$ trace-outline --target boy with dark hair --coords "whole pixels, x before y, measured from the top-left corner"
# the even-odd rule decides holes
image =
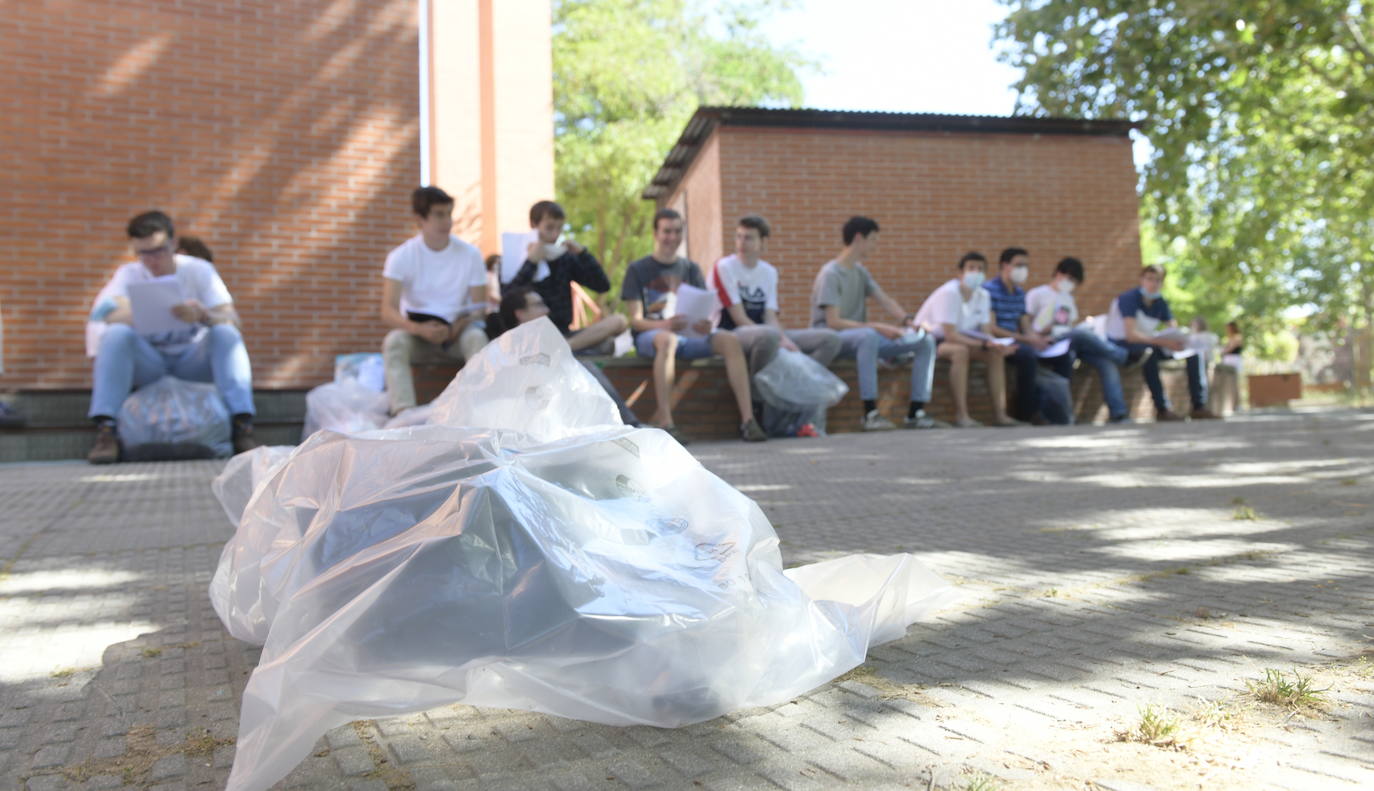
[[[777,268],[761,258],[771,233],[770,227],[765,219],[757,215],[746,215],[738,221],[735,236],[735,253],[719,260],[713,269],[711,281],[722,307],[718,327],[736,333],[749,359],[750,372],[755,374],[772,360],[779,347],[803,352],[827,367],[839,353],[841,346],[838,334],[828,329],[783,330],[778,317],[780,312]]]
[[[439,187],[423,186],[412,192],[412,206],[420,233],[391,251],[385,262],[380,316],[390,330],[383,343],[386,384],[392,415],[416,405],[411,362],[466,362],[488,342],[481,319],[487,305],[487,277],[483,259],[478,249],[451,234],[454,200]]]
[[[1163,422],[1184,420],[1183,416],[1173,412],[1159,374],[1159,361],[1165,351],[1180,352],[1188,347],[1182,338],[1159,335],[1162,329],[1178,327],[1161,289],[1166,273],[1162,266],[1148,265],[1141,269],[1140,286],[1122,293],[1113,301],[1108,315],[1106,331],[1109,340],[1130,355],[1145,355],[1142,372],[1157,412],[1157,420]],[[1187,358],[1186,369],[1192,409],[1190,416],[1194,419],[1215,419],[1219,417],[1207,409],[1207,382],[1199,355],[1194,354]]]
[[[684,224],[681,213],[664,207],[653,216],[654,249],[651,254],[630,264],[623,282],[621,298],[629,317],[630,328],[635,335],[635,348],[639,356],[652,360],[656,410],[650,421],[681,439],[672,417],[672,394],[676,359],[691,360],[718,354],[723,358],[741,420],[741,437],[746,441],[764,441],[767,436],[753,416],[751,391],[748,368],[739,339],[729,331],[713,331],[709,318],[690,324],[686,316],[667,315],[666,304],[682,283],[705,289],[706,284],[697,263],[676,255],[683,237]]]
[[[993,409],[993,424],[1001,427],[1026,425],[1006,415],[1005,358],[1015,352],[1015,344],[999,344],[990,340],[993,323],[990,294],[981,287],[985,278],[986,258],[978,252],[968,252],[958,262],[959,277],[946,282],[932,293],[917,312],[916,323],[928,329],[939,341],[937,352],[939,357],[950,360],[950,384],[955,403],[957,427],[972,427],[982,425],[970,416],[967,401],[968,377],[971,359],[984,362]]]
[[[1036,380],[1040,362],[1039,353],[1046,348],[1046,340],[1029,329],[1030,318],[1026,309],[1026,292],[1022,289],[1029,276],[1029,254],[1023,247],[1008,247],[999,255],[999,275],[983,284],[989,295],[993,317],[992,332],[993,336],[1010,338],[1016,341],[1015,351],[1008,357],[1016,372],[1017,396],[1012,413],[1018,420],[1029,421],[1039,408],[1039,388]]]
[[[890,360],[912,354],[909,407],[903,428],[932,428],[940,424],[925,413],[924,406],[929,400],[935,357],[935,342],[929,335],[910,327],[868,321],[866,298],[871,297],[897,321],[908,326],[911,318],[897,302],[883,291],[862,264],[876,249],[879,230],[878,223],[870,218],[855,215],[842,226],[842,236],[845,246],[838,257],[822,266],[814,282],[811,300],[813,327],[835,329],[841,341],[841,356],[855,359],[864,414],[859,423],[863,431],[891,429],[897,427],[877,410],[877,364],[879,358]]]
[[[575,331],[570,329],[573,318],[573,297],[571,284],[575,282],[596,293],[604,293],[612,287],[605,272],[595,257],[584,246],[572,241],[559,242],[565,223],[566,215],[562,207],[553,201],[544,200],[536,203],[530,208],[529,221],[538,238],[529,243],[526,260],[506,288],[531,287],[548,307],[550,319],[565,337],[574,352],[596,349],[626,330],[629,324],[623,316],[616,314],[609,315],[588,326]]]
[[[540,295],[528,286],[517,286],[506,291],[501,300],[498,312],[488,329],[488,333],[493,341],[505,332],[527,322],[549,315],[550,311]],[[614,386],[597,365],[584,359],[578,360],[614,402],[624,423],[633,426],[640,426],[639,422]]]
[[[97,439],[87,458],[93,464],[113,463],[120,458],[115,417],[131,390],[169,374],[188,381],[213,382],[231,412],[234,453],[244,452],[260,445],[253,437],[253,404],[251,366],[230,293],[210,261],[178,253],[172,219],[161,211],[149,211],[131,218],[126,230],[136,261],[122,265],[101,293],[104,298],[92,314],[92,320],[106,323],[95,356],[89,417],[97,424]],[[135,330],[128,288],[172,276],[182,299],[170,312],[181,324],[172,329],[146,335]]]

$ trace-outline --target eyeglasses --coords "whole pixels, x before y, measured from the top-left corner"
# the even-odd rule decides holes
[[[140,259],[146,259],[155,258],[168,253],[172,252],[172,247],[169,242],[154,248],[143,249],[133,248],[134,255]]]

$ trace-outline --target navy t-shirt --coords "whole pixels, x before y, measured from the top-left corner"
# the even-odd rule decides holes
[[[1160,296],[1147,305],[1139,288],[1135,288],[1121,294],[1117,299],[1119,311],[1122,318],[1137,318],[1139,314],[1155,319],[1162,323],[1167,323],[1173,320],[1173,316],[1166,299]]]

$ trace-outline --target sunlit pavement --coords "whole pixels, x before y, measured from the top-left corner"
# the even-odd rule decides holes
[[[1374,413],[1346,410],[1155,426],[896,432],[806,440],[692,445],[702,462],[760,502],[779,532],[788,565],[857,552],[912,552],[962,587],[963,603],[872,653],[866,666],[795,701],[677,730],[607,727],[518,712],[455,708],[335,729],[281,786],[320,788],[968,788],[1268,788],[1374,788]],[[205,592],[229,527],[207,486],[222,462],[91,466],[75,463],[0,466],[0,788],[223,787],[232,759],[240,693],[258,653],[223,632]],[[1268,668],[1324,691],[1318,709],[1259,703],[1251,692]],[[1145,708],[1160,723],[1152,744],[1137,740]]]

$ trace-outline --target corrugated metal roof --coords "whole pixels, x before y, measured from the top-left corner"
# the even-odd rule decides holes
[[[989,116],[816,109],[812,108],[786,109],[704,106],[697,109],[651,182],[642,193],[643,198],[653,200],[672,192],[713,130],[719,125],[865,130],[966,132],[1110,136],[1126,137],[1138,124],[1123,120],[1097,120],[1020,116]]]

